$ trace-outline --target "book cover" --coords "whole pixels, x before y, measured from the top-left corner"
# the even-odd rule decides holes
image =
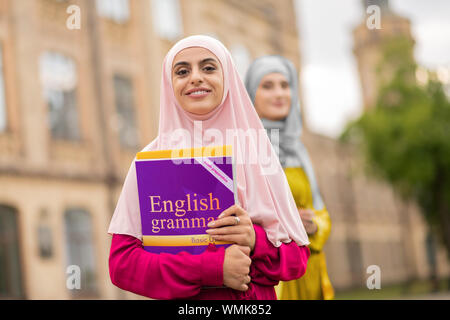
[[[182,251],[186,251],[192,254],[201,254],[209,244],[213,243],[217,246],[229,246],[230,242],[214,241],[206,232],[208,223],[216,219],[221,212],[236,203],[236,193],[234,165],[231,146],[221,146],[219,147],[209,147],[185,149],[139,152],[136,157],[136,170],[144,249],[154,253],[168,253],[175,254]]]

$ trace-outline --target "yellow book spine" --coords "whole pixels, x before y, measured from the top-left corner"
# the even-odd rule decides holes
[[[180,158],[203,157],[213,157],[228,156],[232,156],[232,145],[225,145],[223,146],[201,147],[197,148],[177,149],[166,150],[150,151],[146,151],[137,153],[136,158],[137,160],[154,159],[169,159]]]
[[[215,241],[207,234],[195,234],[193,235],[189,235],[167,236],[143,236],[143,245],[146,246],[202,246],[210,244],[208,243],[213,243],[217,245],[222,244],[230,244],[233,242],[223,241]]]

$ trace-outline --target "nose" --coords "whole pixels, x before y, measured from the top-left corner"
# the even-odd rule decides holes
[[[276,86],[275,91],[275,95],[276,97],[280,97],[284,96],[285,93],[283,88],[280,86]]]
[[[191,84],[196,85],[201,84],[203,82],[203,78],[201,74],[199,69],[194,67],[191,73],[191,78],[190,80]]]

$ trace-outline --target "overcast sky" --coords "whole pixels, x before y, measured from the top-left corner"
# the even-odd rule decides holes
[[[362,100],[358,72],[355,59],[352,51],[353,43],[352,31],[356,25],[365,20],[367,16],[361,0],[297,0],[297,13],[302,55],[302,80],[305,108],[305,118],[308,126],[312,131],[337,138],[348,121],[357,117],[362,109]],[[424,67],[435,69],[439,67],[445,67],[450,68],[450,0],[390,0],[390,6],[394,12],[411,19],[413,37],[416,39],[415,54],[417,62]],[[383,25],[383,17],[381,17],[381,28]]]

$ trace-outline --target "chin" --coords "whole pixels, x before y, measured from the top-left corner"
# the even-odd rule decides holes
[[[271,114],[266,116],[265,118],[269,119],[267,120],[279,121],[284,120],[287,116],[287,114],[283,113],[279,114],[281,113],[274,113],[276,114]]]
[[[193,114],[199,115],[203,115],[208,113],[215,109],[213,108],[207,107],[201,108],[203,107],[191,107],[193,108],[189,108],[188,111],[189,112]]]
[[[215,104],[208,103],[206,104],[198,105],[194,105],[188,106],[185,110],[191,113],[198,115],[203,115],[209,113],[215,109],[220,105],[218,104],[213,107],[210,106]]]

